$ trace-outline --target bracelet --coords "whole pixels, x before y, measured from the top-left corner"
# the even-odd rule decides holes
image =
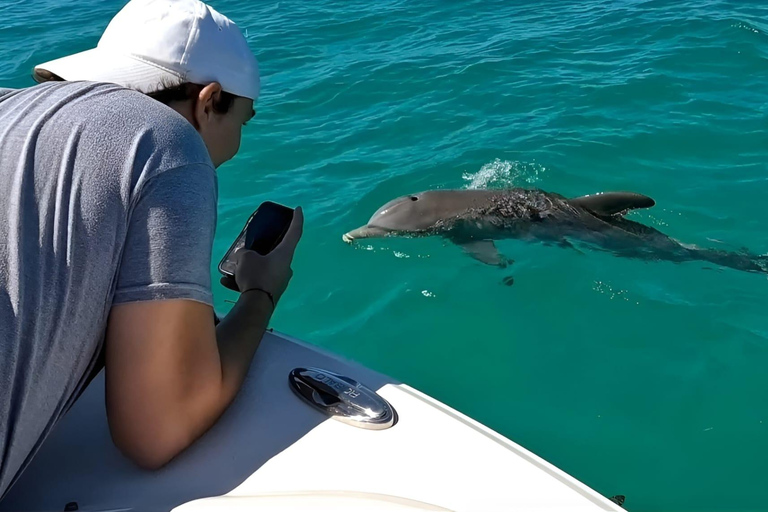
[[[244,294],[251,291],[258,291],[263,293],[266,294],[270,301],[271,302],[273,311],[274,311],[276,306],[273,294],[270,292],[261,288],[250,288],[240,293]]]

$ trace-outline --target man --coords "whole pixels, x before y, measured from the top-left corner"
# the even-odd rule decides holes
[[[198,0],[132,0],[112,20],[95,49],[37,66],[37,79],[63,79],[20,90],[0,89],[0,497],[8,489],[99,366],[99,354],[105,354],[106,401],[110,430],[117,448],[142,467],[159,468],[187,447],[214,423],[237,394],[275,306],[291,279],[291,261],[302,231],[303,215],[299,208],[283,242],[266,257],[248,250],[239,253],[235,279],[241,297],[226,318],[214,327],[211,287],[211,251],[216,221],[217,179],[215,168],[234,156],[239,149],[242,126],[254,115],[253,103],[259,92],[258,65],[237,25]]]

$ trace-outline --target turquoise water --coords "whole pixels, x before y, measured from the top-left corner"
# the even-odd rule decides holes
[[[571,196],[616,189],[636,190],[656,198],[657,207],[630,216],[685,242],[712,247],[768,252],[768,172],[768,7],[757,1],[585,1],[578,2],[274,1],[215,0],[210,3],[240,24],[261,62],[264,78],[257,118],[248,125],[239,157],[220,169],[220,217],[214,253],[214,265],[256,205],[267,199],[306,208],[306,229],[294,265],[295,277],[274,320],[273,327],[337,352],[407,382],[508,436],[606,495],[625,494],[629,510],[767,510],[768,502],[768,280],[763,276],[687,263],[645,262],[511,241],[498,244],[516,263],[507,271],[486,267],[437,239],[379,240],[348,247],[340,235],[364,223],[381,204],[396,196],[431,188],[533,186]],[[29,86],[33,64],[91,47],[122,2],[89,0],[1,2],[0,86]],[[224,312],[234,295],[216,285],[217,306]],[[511,288],[499,283],[510,273],[516,280]]]

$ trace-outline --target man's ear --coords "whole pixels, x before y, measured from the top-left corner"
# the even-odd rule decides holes
[[[205,86],[198,95],[194,108],[194,115],[196,128],[202,129],[211,122],[214,111],[213,104],[219,101],[222,90],[221,84],[214,82]]]

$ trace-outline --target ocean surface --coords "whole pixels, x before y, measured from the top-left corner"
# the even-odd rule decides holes
[[[768,282],[767,277],[703,264],[622,259],[609,254],[510,241],[498,245],[516,263],[504,270],[485,266],[440,239],[386,239],[346,245],[340,235],[365,223],[378,206],[399,195],[435,188],[537,187],[569,196],[628,189],[654,197],[658,206],[628,216],[684,242],[706,247],[768,253],[768,5],[761,1],[492,1],[279,1],[211,0],[210,4],[239,23],[259,60],[264,77],[256,117],[245,129],[240,155],[220,168],[220,214],[211,272],[249,215],[264,199],[305,208],[307,226],[295,260],[293,279],[272,326],[411,384],[514,440],[607,496],[624,493],[630,511],[768,510]],[[0,0],[0,86],[31,86],[30,70],[37,63],[93,47],[123,0]],[[228,310],[234,295],[217,284],[214,291],[219,312]],[[500,284],[512,274],[514,286]]]

